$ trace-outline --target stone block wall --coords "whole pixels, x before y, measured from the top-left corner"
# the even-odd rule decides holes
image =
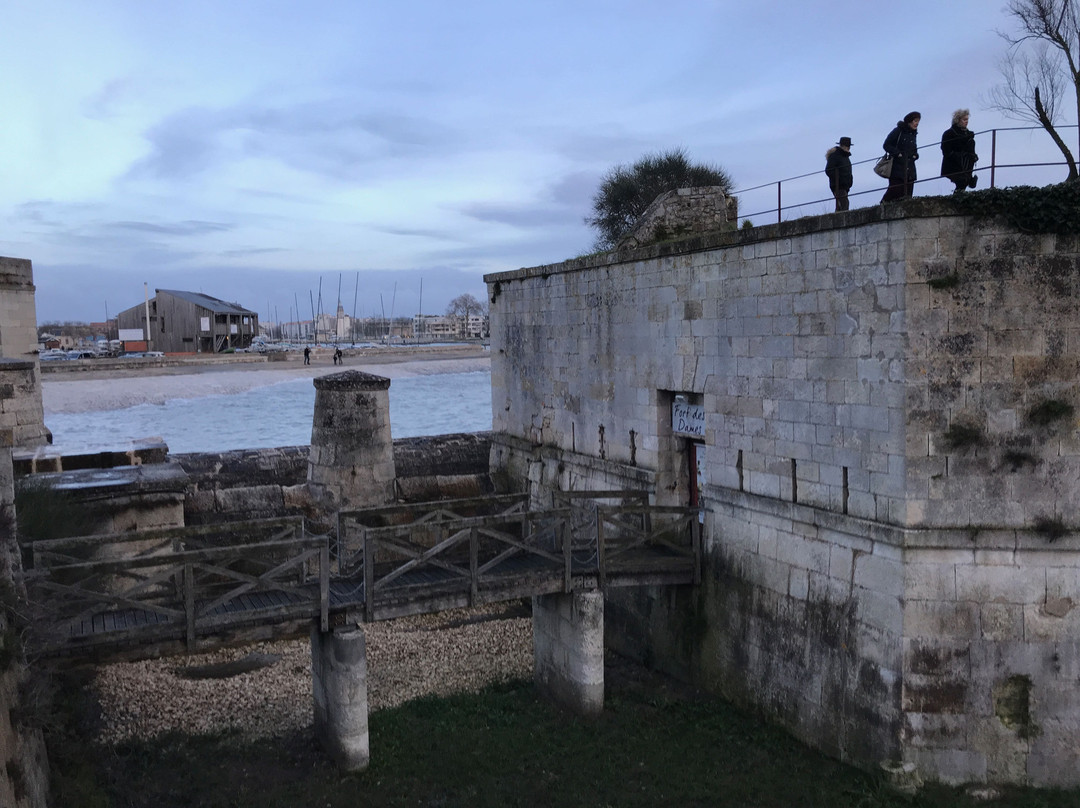
[[[22,658],[21,649],[15,646],[19,641],[21,627],[16,624],[17,602],[23,595],[19,582],[22,578],[22,563],[14,529],[14,474],[11,460],[12,430],[0,429],[0,764],[0,805],[12,808],[47,808],[49,792],[49,766],[43,736],[39,728],[42,715],[30,719],[44,707],[31,702],[35,689],[26,686],[34,677]]]
[[[914,533],[907,538],[903,588],[904,618],[903,738],[906,756],[926,772],[946,781],[1030,782],[1050,786],[1075,786],[1080,768],[1080,687],[1080,537],[1073,535],[1053,540],[1027,530],[972,531]]]
[[[959,216],[949,199],[925,199],[669,243],[488,276],[492,313],[493,468],[529,482],[541,503],[544,488],[604,488],[613,481],[642,481],[660,504],[687,503],[686,438],[672,433],[670,406],[677,395],[704,408],[705,584],[695,592],[639,591],[608,595],[608,639],[645,659],[763,708],[813,745],[866,764],[899,758],[916,762],[923,776],[939,779],[1078,784],[1080,768],[1066,738],[1080,726],[1080,705],[1068,693],[1080,663],[1080,628],[1071,605],[1080,603],[1080,580],[1070,536],[1078,525],[1080,370],[1080,245],[1074,236],[1027,236],[1000,222]]]
[[[13,361],[0,364],[0,397],[3,401],[0,410],[0,428],[13,428],[15,446],[32,446],[50,442],[52,437],[45,426],[40,391],[40,373],[37,357],[37,322],[31,261],[24,259],[0,257],[0,357]]]
[[[17,446],[40,446],[52,438],[45,426],[41,391],[36,362],[22,359],[11,359],[0,357],[0,429],[11,430]]]

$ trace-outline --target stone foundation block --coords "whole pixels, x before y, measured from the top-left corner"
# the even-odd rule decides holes
[[[603,709],[604,687],[604,646],[603,595],[599,591],[538,596],[533,599],[534,677],[539,690],[554,701],[575,712],[585,715],[598,713]]]
[[[314,706],[314,726],[316,738],[331,758],[343,769],[349,771],[360,771],[367,768],[370,756],[369,746],[366,645],[364,632],[358,628],[323,633],[314,625],[311,632],[313,700]]]

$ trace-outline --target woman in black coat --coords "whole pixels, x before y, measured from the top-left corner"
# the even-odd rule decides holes
[[[940,175],[947,178],[955,184],[955,192],[960,192],[969,187],[974,188],[977,183],[977,176],[973,175],[974,164],[979,160],[975,150],[975,136],[968,128],[970,110],[960,109],[953,113],[952,127],[944,132],[941,139],[941,148],[943,156]]]
[[[918,158],[917,141],[917,129],[921,119],[921,113],[914,111],[907,114],[888,135],[883,144],[883,150],[893,158],[892,170],[889,180],[889,186],[882,199],[881,203],[913,196],[913,186],[917,178],[915,162]]]

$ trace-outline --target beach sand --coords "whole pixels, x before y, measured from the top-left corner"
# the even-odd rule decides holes
[[[299,359],[286,362],[216,365],[191,365],[123,370],[91,370],[80,373],[44,374],[42,381],[42,395],[45,414],[82,412],[118,409],[145,403],[160,404],[171,399],[233,394],[294,379],[312,378],[345,370],[358,370],[393,379],[425,375],[487,371],[490,367],[489,355],[441,358],[438,354],[421,352],[374,357],[367,356],[345,357],[343,366],[335,366],[327,359],[320,359],[305,367]]]

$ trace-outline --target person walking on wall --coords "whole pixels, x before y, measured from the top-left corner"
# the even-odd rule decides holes
[[[951,127],[942,134],[940,145],[942,153],[941,175],[952,181],[955,186],[954,194],[969,188],[976,188],[978,177],[973,174],[974,165],[979,160],[975,150],[975,135],[968,128],[970,113],[968,109],[958,109],[953,114]]]
[[[836,145],[827,151],[825,172],[829,180],[829,185],[836,202],[835,211],[847,211],[849,208],[848,193],[853,183],[850,150],[852,143],[851,138],[846,136],[840,138]]]
[[[914,111],[907,114],[888,135],[883,144],[884,151],[893,158],[891,173],[889,179],[889,186],[882,198],[881,203],[912,197],[914,184],[917,178],[915,162],[918,158],[917,141],[917,129],[921,119],[921,113]]]
[[[305,346],[303,353],[303,361],[304,365],[310,365],[310,347]]]

